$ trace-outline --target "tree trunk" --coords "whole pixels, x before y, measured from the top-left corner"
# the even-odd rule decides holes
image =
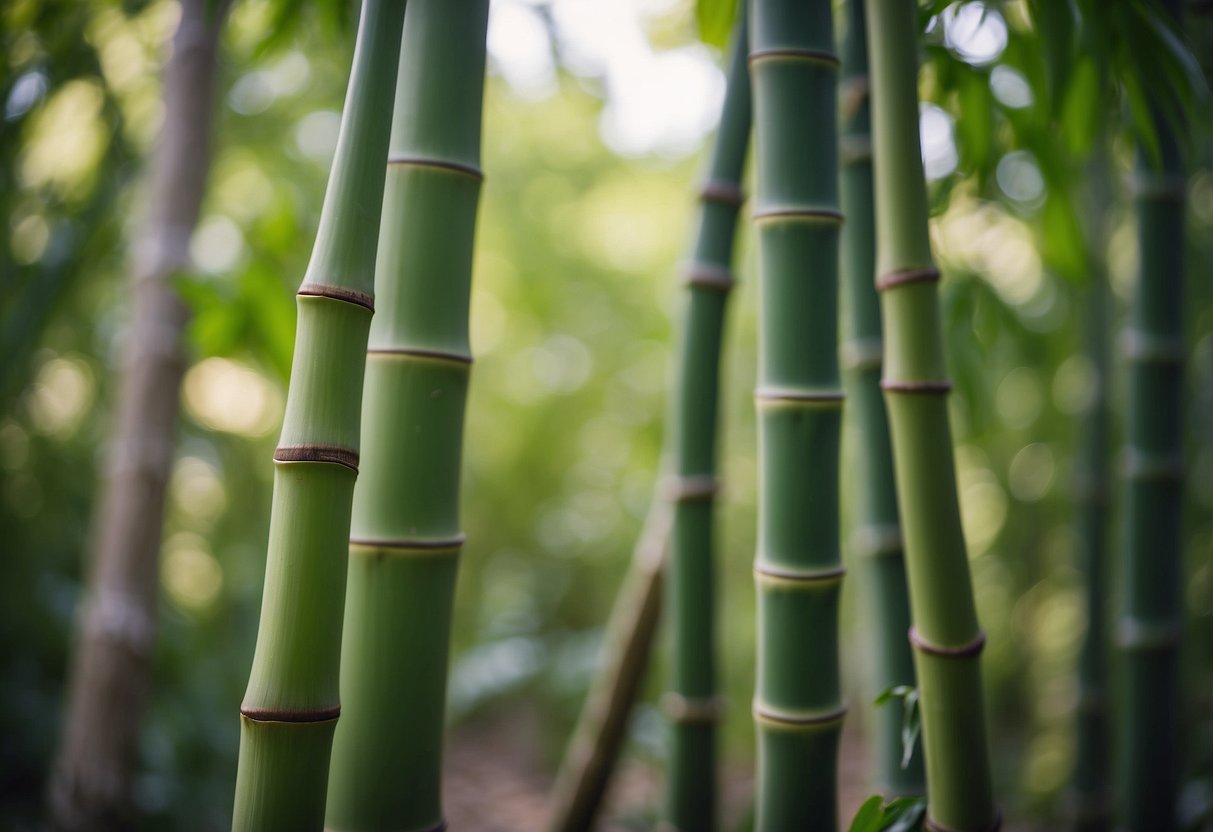
[[[100,505],[90,546],[86,595],[79,614],[66,719],[48,791],[48,826],[58,830],[99,830],[129,828],[134,822],[132,786],[137,762],[138,736],[150,686],[150,667],[156,639],[158,568],[166,488],[174,455],[180,384],[186,362],[181,338],[189,313],[169,279],[187,265],[189,241],[198,217],[210,163],[210,142],[219,33],[228,7],[227,1],[183,0],[180,20],[165,73],[165,119],[152,167],[149,206],[134,247],[131,280],[134,308],[125,344],[116,418],[112,428]]]

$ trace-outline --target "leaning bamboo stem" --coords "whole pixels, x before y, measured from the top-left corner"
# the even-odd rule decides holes
[[[1159,156],[1153,160],[1141,151],[1135,180],[1140,270],[1123,347],[1128,369],[1127,445],[1123,460],[1126,483],[1123,553],[1123,605],[1114,638],[1121,654],[1123,677],[1121,754],[1116,777],[1124,829],[1164,832],[1175,828],[1179,777],[1179,653],[1182,631],[1182,516],[1184,463],[1181,421],[1185,348],[1183,318],[1185,177],[1179,141],[1169,123],[1156,112],[1153,119],[1158,141]],[[1179,23],[1180,3],[1162,0],[1157,4],[1175,23]]]
[[[927,770],[928,828],[982,832],[998,825],[998,813],[993,800],[979,660],[985,637],[978,625],[955,486],[953,450],[947,408],[947,379],[936,285],[940,275],[933,265],[927,226],[927,199],[919,146],[916,5],[912,0],[866,0],[873,92],[873,142],[876,185],[879,289],[885,326],[884,389],[889,414],[913,619],[910,635],[919,683],[923,748]]]
[[[755,570],[758,593],[758,663],[754,713],[758,734],[757,831],[830,830],[837,826],[836,778],[838,741],[845,712],[839,684],[837,616],[842,574],[838,536],[838,459],[843,395],[836,356],[838,243],[842,215],[839,209],[836,116],[838,61],[834,53],[831,2],[822,0],[805,3],[761,0],[753,5],[750,63],[754,90],[757,179],[755,211],[761,271],[759,388],[755,391],[759,422],[759,536]]]
[[[716,806],[716,723],[723,714],[716,688],[715,650],[714,535],[719,364],[727,296],[734,282],[731,269],[736,222],[743,200],[741,181],[750,131],[750,90],[746,61],[748,40],[744,16],[734,35],[730,61],[729,84],[706,185],[701,192],[701,213],[693,257],[685,275],[686,290],[668,423],[671,475],[666,488],[673,515],[668,569],[671,648],[671,676],[662,703],[671,728],[664,821],[670,828],[686,832],[714,829]]]
[[[474,234],[482,175],[479,168],[488,1],[484,0],[411,0],[405,17],[376,280],[380,309],[370,331],[363,412],[364,466],[354,497],[341,684],[344,714],[335,736],[326,825],[342,832],[385,830],[414,831],[442,829],[441,766],[450,632],[458,558],[464,538],[460,528],[459,492],[464,416],[471,364],[468,324]]]
[[[339,714],[338,673],[351,501],[359,460],[359,419],[367,338],[372,314],[374,270],[392,100],[405,0],[364,0],[341,130],[312,257],[298,295],[297,338],[281,438],[276,453],[266,579],[258,638],[249,684],[241,709],[241,740],[233,825],[240,830],[305,830],[322,828],[332,735]]]
[[[139,731],[150,684],[150,666],[155,644],[159,554],[167,483],[173,461],[181,379],[186,364],[181,341],[189,313],[169,279],[188,264],[188,242],[198,217],[210,163],[210,141],[219,33],[229,4],[186,0],[165,74],[165,119],[153,165],[149,208],[136,245],[131,279],[134,308],[95,534],[90,548],[87,599],[80,613],[66,720],[49,788],[48,823],[53,830],[125,829],[133,823],[133,788]]]
[[[839,351],[849,403],[847,417],[853,421],[853,477],[849,478],[855,503],[853,524],[847,544],[863,590],[864,617],[870,620],[873,658],[868,701],[892,686],[916,686],[912,652],[905,635],[911,623],[887,416],[880,388],[883,346],[879,299],[873,284],[875,272],[875,239],[867,42],[862,0],[849,0],[846,36],[842,46],[842,112],[841,179],[843,203],[847,219],[842,231],[843,336]],[[874,778],[885,795],[917,795],[925,792],[921,752],[916,747],[907,766],[902,766],[902,708],[882,707],[874,716]]]

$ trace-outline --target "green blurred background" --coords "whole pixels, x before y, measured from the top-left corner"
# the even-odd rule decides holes
[[[687,251],[702,146],[723,93],[718,48],[700,44],[692,0],[494,2],[490,27],[482,199],[472,309],[473,380],[465,452],[464,523],[468,538],[459,581],[449,716],[474,737],[479,726],[509,721],[525,727],[509,734],[542,774],[555,767],[594,666],[602,628],[650,499],[658,466],[678,263]],[[1001,802],[1008,817],[1051,829],[1060,815],[1074,749],[1075,662],[1086,619],[1070,518],[1078,416],[1095,393],[1092,367],[1078,350],[1084,210],[1077,177],[1094,91],[1071,93],[1065,133],[1053,133],[1045,57],[1020,3],[957,5],[926,21],[923,134],[953,378],[957,476],[979,610],[990,641],[984,660]],[[67,654],[128,307],[127,245],[143,205],[140,174],[161,118],[160,72],[178,12],[172,0],[9,0],[0,11],[0,622],[0,828],[33,829],[60,722]],[[177,279],[194,312],[182,422],[162,555],[161,631],[137,797],[148,829],[222,829],[229,824],[238,737],[237,710],[250,665],[263,577],[271,470],[294,334],[294,296],[314,235],[352,49],[354,6],[238,0],[224,34],[215,159],[201,221],[191,245],[195,268]],[[1187,446],[1189,467],[1185,812],[1196,824],[1213,803],[1213,295],[1205,264],[1213,259],[1213,156],[1203,127],[1190,147]],[[755,267],[745,230],[724,358],[720,582],[725,598],[719,633],[729,701],[726,768],[743,796],[752,753],[753,618]],[[844,592],[844,665],[853,711],[844,754],[859,755],[868,701],[863,610],[850,585]],[[1116,182],[1108,258],[1113,292],[1123,308],[1136,270],[1136,243],[1124,188]],[[659,762],[664,730],[653,702],[661,681],[660,655],[633,725],[632,758]],[[1118,170],[1128,172],[1132,144],[1123,136],[1113,146]],[[1190,31],[1198,53],[1213,40],[1200,22]]]

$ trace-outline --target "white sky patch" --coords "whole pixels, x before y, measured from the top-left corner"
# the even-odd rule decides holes
[[[724,77],[710,51],[698,43],[657,52],[651,45],[644,28],[648,17],[668,10],[671,0],[616,0],[607,4],[596,0],[554,0],[549,10],[560,61],[572,74],[602,80],[607,102],[599,124],[602,137],[613,150],[624,155],[657,154],[679,156],[693,152],[718,119],[724,88]],[[526,0],[496,0],[491,9],[488,45],[493,67],[504,76],[516,93],[524,97],[542,97],[555,89],[555,71],[549,51],[544,21]]]
[[[942,12],[945,44],[961,58],[972,65],[984,65],[995,61],[1006,47],[1008,34],[1006,24],[1000,13],[980,2],[955,3]]]
[[[940,107],[929,103],[923,103],[920,107],[920,136],[924,169],[927,178],[933,180],[945,177],[954,171],[958,163],[958,156],[953,137],[953,121],[950,115]]]

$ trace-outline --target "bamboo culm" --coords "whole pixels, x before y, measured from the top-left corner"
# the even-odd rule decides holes
[[[868,702],[890,687],[916,685],[913,657],[906,635],[911,621],[887,416],[880,387],[883,345],[879,300],[875,287],[875,224],[867,45],[863,0],[848,0],[846,29],[842,47],[841,111],[843,121],[840,152],[842,200],[847,219],[842,230],[842,338],[839,351],[848,402],[847,416],[853,428],[844,434],[852,440],[847,457],[855,462],[850,480],[853,522],[846,539],[851,561],[861,585],[861,604],[872,641],[873,665],[870,670]],[[923,795],[925,787],[921,750],[916,745],[906,766],[902,765],[903,708],[884,705],[873,716],[873,778],[885,796]]]
[[[464,540],[460,527],[459,494],[465,408],[471,363],[468,322],[474,236],[482,175],[479,166],[488,0],[410,0],[405,17],[375,284],[380,307],[370,330],[362,417],[363,467],[354,495],[341,674],[343,713],[334,742],[326,828],[337,832],[416,831],[442,829],[441,770],[449,643],[458,557]]]
[[[664,820],[667,827],[688,832],[714,829],[716,821],[716,725],[723,711],[716,687],[714,553],[715,498],[717,494],[716,457],[720,358],[727,298],[734,281],[731,269],[736,225],[743,198],[741,183],[751,127],[750,79],[747,70],[747,28],[744,13],[733,36],[726,96],[706,182],[700,193],[701,208],[694,250],[684,278],[686,288],[667,425],[669,477],[665,488],[673,513],[668,581],[671,670],[662,706],[671,727]]]
[[[758,596],[758,658],[754,710],[758,739],[755,829],[765,832],[788,830],[834,830],[837,826],[837,750],[845,709],[840,692],[838,646],[838,601],[843,569],[840,559],[838,512],[839,448],[843,396],[837,358],[837,295],[839,235],[842,215],[839,209],[836,116],[838,71],[830,1],[755,0],[752,7],[750,64],[754,95],[757,174],[755,218],[761,275],[758,388],[759,472],[758,544],[755,571]]]
[[[1175,828],[1179,779],[1179,658],[1182,629],[1182,517],[1184,466],[1182,431],[1184,341],[1184,210],[1186,182],[1179,140],[1168,121],[1155,111],[1153,120],[1158,142],[1157,158],[1140,150],[1135,181],[1140,270],[1131,305],[1129,328],[1121,339],[1128,376],[1127,446],[1123,456],[1125,487],[1121,608],[1115,635],[1122,673],[1120,743],[1117,778],[1121,826],[1134,832],[1167,832]],[[1180,23],[1180,4],[1175,0],[1154,3],[1173,25]]]
[[[878,280],[885,331],[883,388],[889,417],[913,624],[910,634],[919,686],[922,740],[927,776],[928,828],[980,832],[998,827],[999,817],[993,796],[979,659],[985,638],[977,619],[955,484],[953,449],[947,407],[947,380],[937,288],[939,273],[933,264],[928,232],[928,205],[920,150],[917,87],[917,9],[914,0],[865,0],[873,99],[873,141],[877,228]]]
[[[352,494],[359,461],[359,426],[366,348],[373,307],[374,273],[393,95],[405,7],[404,0],[364,0],[342,123],[311,260],[297,296],[298,317],[295,350],[281,438],[274,455],[275,471],[264,595],[252,671],[241,711],[241,735],[233,826],[234,830],[316,830],[323,828],[326,789],[333,733],[339,712],[338,680]]]
[[[129,829],[133,822],[134,785],[139,734],[148,694],[157,629],[158,569],[166,492],[173,462],[181,380],[187,364],[181,337],[190,315],[170,279],[189,264],[188,243],[199,214],[209,172],[218,41],[229,3],[185,0],[165,75],[165,117],[152,168],[149,205],[132,256],[133,319],[125,348],[121,386],[94,535],[90,546],[87,599],[79,615],[66,720],[48,790],[48,827],[57,830]]]

